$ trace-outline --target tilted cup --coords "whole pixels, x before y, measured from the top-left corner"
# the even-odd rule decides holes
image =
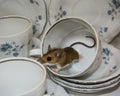
[[[48,66],[47,69],[52,73],[55,75],[62,77],[74,77],[86,75],[90,74],[97,70],[101,63],[101,45],[100,40],[96,31],[92,26],[91,24],[90,24],[85,20],[81,18],[77,17],[67,17],[59,20],[55,23],[49,28],[44,36],[41,45],[42,43],[42,55],[48,52],[48,46],[50,45],[53,49],[56,48],[63,48],[68,47],[74,43],[77,42],[82,42],[88,45],[92,45],[94,44],[92,43],[96,43],[94,47],[93,48],[89,48],[81,44],[78,44],[72,47],[76,50],[77,50],[81,58],[80,58],[79,62],[73,62],[69,67],[65,68],[58,72],[54,71],[57,70],[53,68]],[[93,40],[90,38],[86,38],[86,36],[90,36],[94,38],[94,40]],[[94,41],[95,39],[95,42]],[[46,59],[47,61],[47,58]]]
[[[31,39],[32,27],[32,23],[30,19],[26,17],[22,16],[18,16],[14,15],[15,16],[9,15],[11,16],[6,16],[0,17],[0,59],[10,57],[27,57],[29,53],[28,46],[29,40]]]

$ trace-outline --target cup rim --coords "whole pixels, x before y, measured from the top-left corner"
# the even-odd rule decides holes
[[[32,23],[31,19],[25,16],[19,15],[9,15],[5,16],[1,16],[0,19],[13,18],[18,18],[28,21],[29,24],[28,24],[27,28],[24,28],[26,29],[21,32],[15,33],[11,35],[4,36],[0,36],[0,38],[8,38],[14,36],[16,36],[22,34],[26,32],[31,28],[32,28]]]
[[[7,57],[9,58],[5,58],[0,60],[0,64],[3,62],[7,62],[15,60],[18,60],[29,61],[37,65],[42,68],[42,69],[44,73],[43,77],[42,78],[41,82],[39,82],[39,83],[35,85],[36,86],[31,89],[26,91],[27,92],[19,93],[22,95],[28,94],[38,89],[39,89],[40,86],[44,85],[44,84],[46,81],[47,76],[47,72],[44,66],[40,63],[35,60],[25,57]]]
[[[90,71],[92,70],[88,70],[92,68],[90,67],[93,66],[95,62],[96,61],[99,54],[98,50],[99,52],[100,50],[101,46],[100,48],[100,43],[101,43],[97,32],[93,26],[92,24],[91,24],[86,20],[80,17],[74,16],[70,16],[68,17],[64,17],[60,19],[54,23],[52,24],[50,28],[49,27],[47,31],[46,29],[45,35],[44,33],[43,40],[41,41],[41,45],[42,53],[41,53],[43,56],[43,50],[45,38],[47,35],[52,29],[53,27],[54,29],[54,25],[55,26],[61,22],[65,20],[73,19],[82,21],[83,22],[87,24],[91,29],[95,38],[96,42],[96,44],[95,57],[88,68],[84,71],[80,73],[76,73],[71,75],[66,75],[60,74],[56,72],[55,72],[51,69],[48,67],[47,68],[49,71],[58,76],[63,77],[72,77],[81,76],[89,72]],[[99,64],[98,65],[99,67]]]

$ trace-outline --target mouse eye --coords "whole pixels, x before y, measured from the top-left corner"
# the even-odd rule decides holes
[[[47,61],[51,61],[53,59],[51,57],[47,57]]]

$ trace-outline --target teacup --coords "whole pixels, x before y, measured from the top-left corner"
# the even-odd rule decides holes
[[[7,58],[0,60],[0,96],[43,96],[44,93],[46,89],[46,79],[47,75],[46,74],[46,70],[44,66],[38,62],[34,60],[24,57],[9,57],[11,58]]]
[[[58,21],[51,26],[50,29],[49,28],[44,36],[41,45],[42,43],[42,55],[48,52],[49,46],[50,45],[53,49],[56,48],[64,48],[68,47],[74,43],[79,42],[81,42],[90,46],[94,44],[92,43],[95,43],[95,45],[93,48],[89,48],[85,46],[82,44],[77,44],[72,47],[73,48],[78,52],[81,58],[80,59],[78,62],[75,62],[71,63],[71,65],[65,68],[63,67],[62,71],[56,72],[56,69],[53,68],[48,66],[47,69],[55,75],[63,77],[73,77],[82,76],[86,74],[90,74],[94,72],[99,66],[101,61],[101,45],[100,40],[96,31],[92,26],[91,24],[90,24],[85,20],[81,18],[77,17],[66,17],[68,18],[63,18]],[[93,38],[87,38],[87,36],[90,36],[94,38],[94,40],[91,39]]]
[[[13,16],[9,15],[11,16],[6,16],[0,17],[0,59],[8,57],[27,57],[29,53],[28,46],[29,40],[31,39],[32,27],[32,23],[30,19],[26,17],[22,16],[17,16],[15,15]]]

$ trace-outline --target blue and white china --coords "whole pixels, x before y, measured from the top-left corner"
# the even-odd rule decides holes
[[[44,37],[42,43],[42,54],[46,53],[49,45],[51,45],[52,48],[63,48],[68,47],[72,44],[76,42],[83,42],[88,45],[94,45],[92,44],[96,42],[96,45],[92,48],[88,48],[82,45],[76,44],[78,45],[73,46],[78,52],[82,58],[80,58],[79,62],[73,62],[75,63],[70,65],[72,66],[69,68],[64,68],[66,69],[59,72],[60,73],[55,72],[52,68],[48,67],[47,67],[49,71],[58,76],[65,77],[75,77],[84,75],[88,73],[90,73],[89,74],[93,72],[99,67],[100,63],[97,62],[101,62],[100,54],[101,48],[101,44],[98,36],[97,33],[91,25],[84,20],[80,18],[71,17],[69,18],[63,18],[55,23],[47,32]],[[86,38],[86,36],[92,36],[95,40],[95,41],[89,38]]]
[[[66,88],[71,89],[77,92],[90,93],[99,92],[107,89],[112,88],[118,84],[119,84],[120,80],[120,69],[119,71],[120,67],[120,60],[118,59],[120,55],[120,50],[119,50],[112,46],[108,44],[104,43],[102,43],[102,62],[99,68],[92,74],[84,77],[70,78],[66,78],[60,79],[62,78],[56,77],[51,75],[51,79],[57,83],[61,85]]]
[[[25,16],[31,19],[32,21],[32,30],[31,34],[34,36],[40,37],[40,35],[44,32],[47,22],[47,9],[45,0],[0,0],[0,16],[12,15],[16,15]]]
[[[91,75],[90,76],[82,77],[84,78],[78,77],[77,79],[71,78],[73,79],[67,79],[73,82],[77,82],[85,84],[98,83],[99,83],[109,80],[113,78],[114,80],[114,78],[119,76],[120,74],[120,69],[119,71],[120,66],[119,62],[120,62],[119,58],[120,54],[120,50],[117,49],[113,46],[109,44],[107,44],[103,42],[102,45],[102,62],[98,69]]]
[[[12,15],[8,15],[10,16],[6,16],[0,17],[0,59],[10,57],[19,57],[17,56],[27,57],[28,55],[29,47],[28,49],[28,44],[31,39],[31,36],[30,35],[32,31],[32,23],[30,19],[26,17],[22,16]]]
[[[86,20],[93,25],[101,38],[102,39],[108,42],[112,40],[120,31],[120,13],[120,1],[118,0],[88,0],[90,1],[82,0],[47,0],[49,1],[48,4],[49,22],[50,26],[56,22],[58,20],[64,17],[66,17],[73,16],[82,18]]]
[[[120,44],[119,43],[120,39],[118,37],[117,43],[112,44],[116,47],[111,46],[109,43],[115,40],[116,36],[120,31],[120,0],[0,0],[0,96],[62,96],[119,96],[120,92],[120,50],[116,49],[115,47],[120,48]],[[53,49],[55,47],[62,48],[68,46],[75,41],[85,41],[85,43],[92,44],[92,40],[85,40],[84,35],[89,35],[94,36],[97,44],[94,49],[88,49],[82,46],[78,47],[79,45],[73,47],[78,50],[80,54],[85,55],[86,59],[83,60],[90,63],[88,64],[82,61],[84,65],[78,66],[77,63],[72,66],[72,71],[64,69],[58,74],[48,67],[48,72],[49,76],[46,77],[47,74],[44,66],[34,60],[38,59],[39,55],[43,55],[47,50],[49,43]],[[10,16],[15,17],[17,22],[9,24],[5,24],[8,28],[3,27],[1,21],[4,18],[6,18]],[[69,21],[68,18],[78,18],[86,22],[85,22],[82,26],[78,27],[80,23],[78,19],[74,21]],[[78,74],[72,74],[77,71],[81,72]],[[89,67],[90,64],[97,65],[95,66]],[[20,22],[16,18],[22,19]],[[64,20],[68,20],[68,23],[64,22]],[[84,26],[87,22],[88,26],[86,27]],[[90,68],[91,71],[85,70]],[[22,26],[16,26],[22,24],[24,22]],[[82,29],[87,28],[87,31]],[[29,25],[29,28],[25,27]],[[15,31],[9,31],[13,29]],[[24,32],[21,31],[23,28]],[[69,74],[71,71],[72,75]],[[103,42],[105,41],[108,43]],[[84,94],[89,93],[91,94]],[[81,30],[81,32],[78,31]]]

